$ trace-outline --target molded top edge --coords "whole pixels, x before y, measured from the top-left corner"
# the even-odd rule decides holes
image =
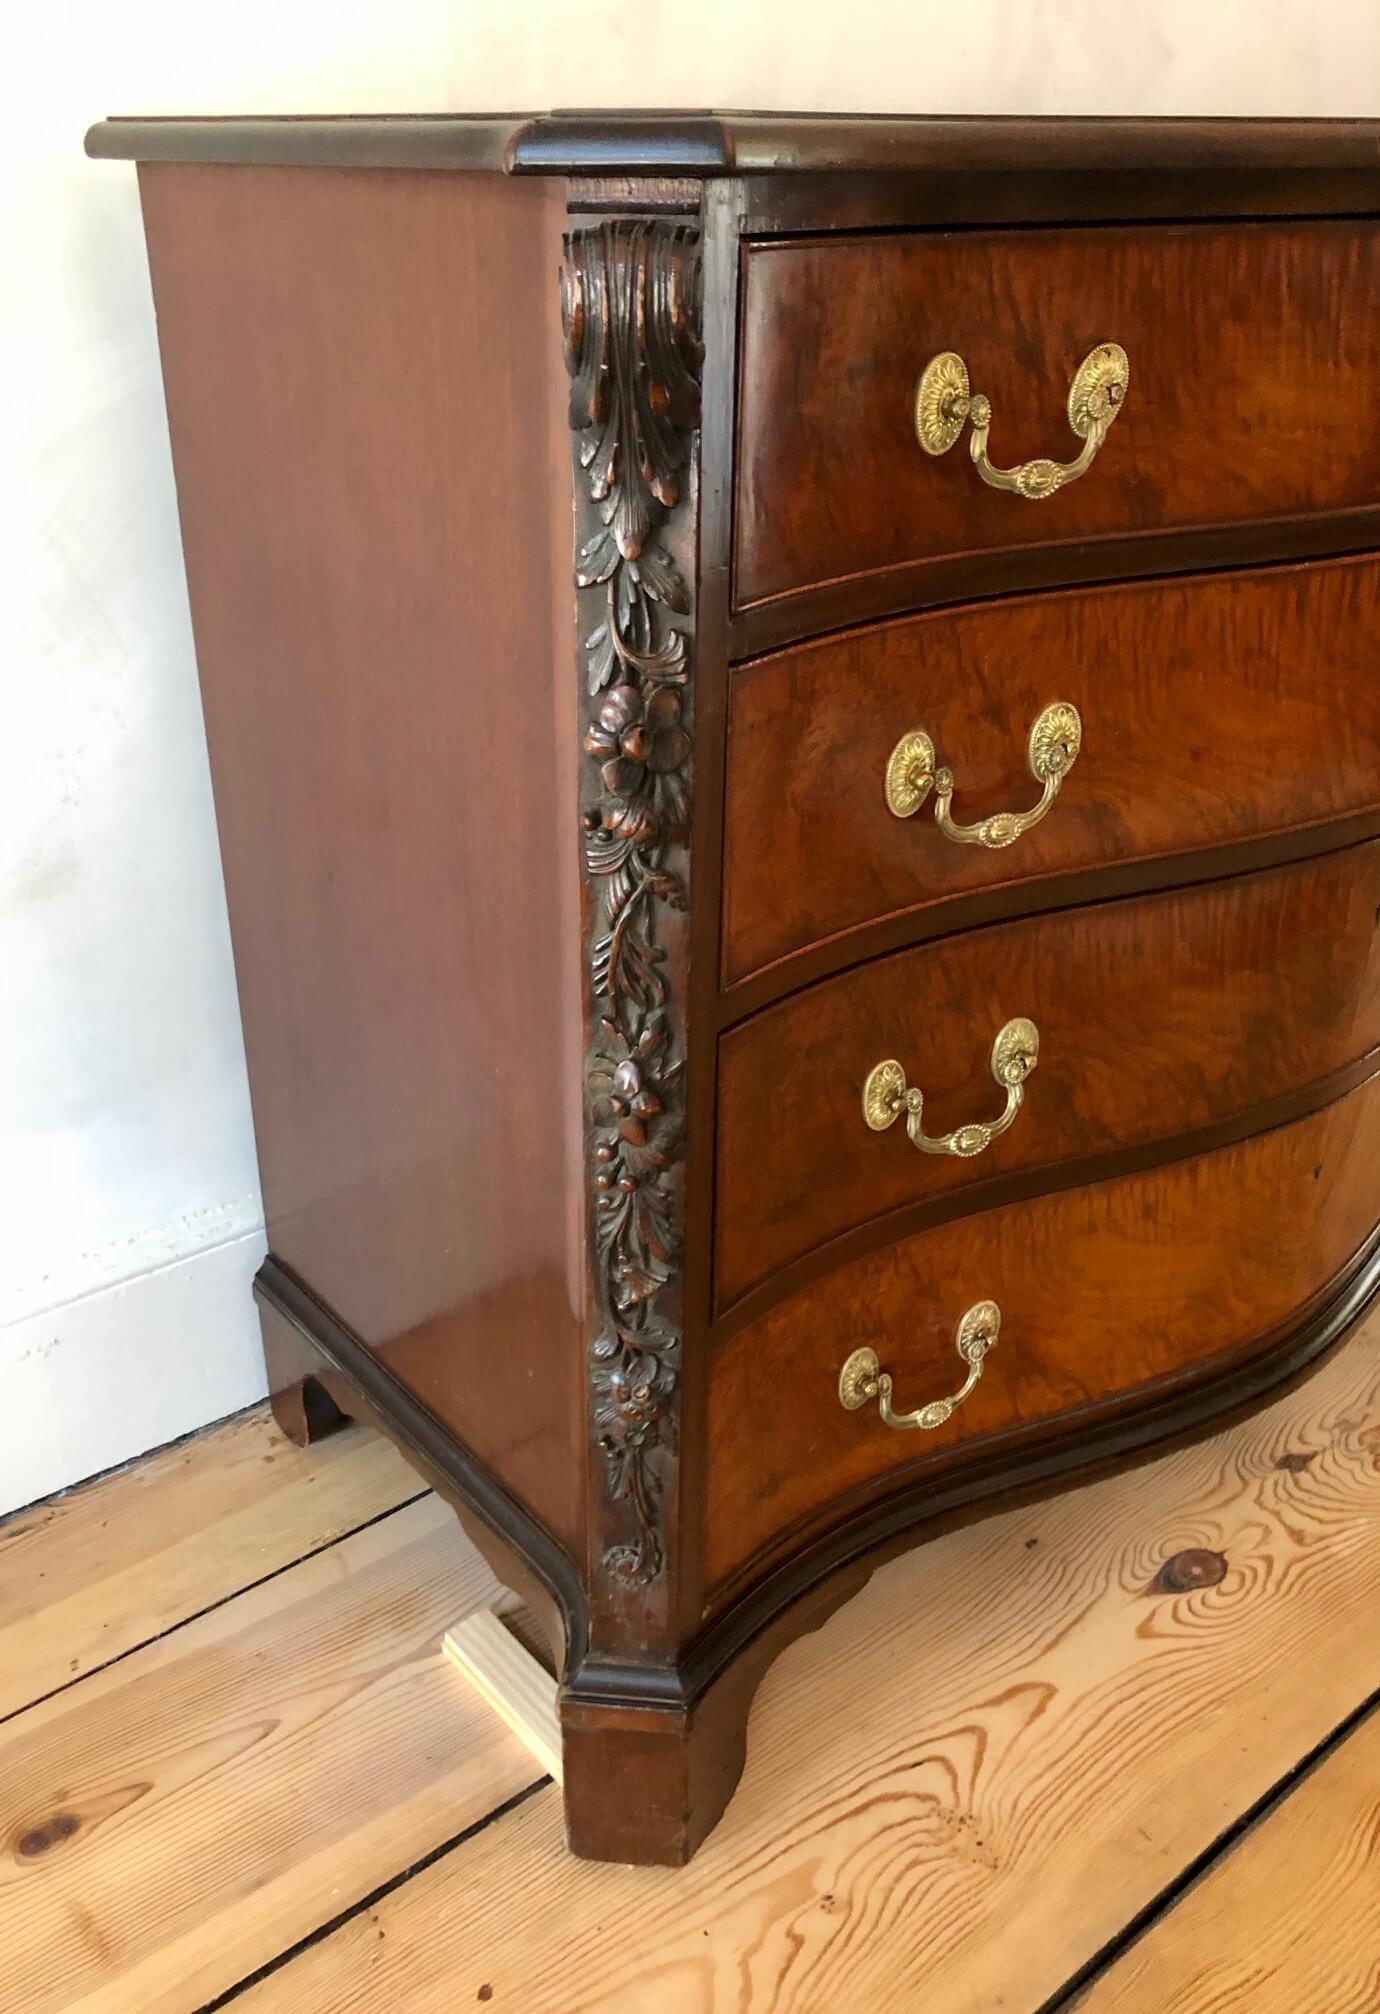
[[[1309,119],[824,115],[666,111],[560,111],[543,114],[108,118],[89,129],[85,150],[94,157],[138,160],[495,171],[519,174],[706,176],[778,172],[1022,172],[1034,170],[1230,171],[1380,168],[1380,119]]]

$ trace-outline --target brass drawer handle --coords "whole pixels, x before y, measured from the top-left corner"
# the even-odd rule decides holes
[[[863,1115],[868,1126],[875,1131],[886,1130],[905,1111],[909,1141],[922,1152],[970,1158],[980,1153],[1011,1126],[1024,1100],[1024,1084],[1038,1063],[1039,1034],[1033,1021],[1017,1016],[1002,1027],[993,1044],[989,1066],[994,1080],[1006,1093],[1006,1106],[998,1118],[989,1122],[972,1122],[942,1136],[927,1136],[923,1129],[923,1093],[916,1087],[907,1087],[904,1069],[895,1059],[881,1061],[869,1072],[862,1093]]]
[[[838,1382],[838,1397],[843,1408],[855,1411],[876,1397],[882,1422],[890,1428],[931,1430],[943,1426],[972,1391],[981,1377],[985,1358],[998,1341],[1001,1319],[1000,1308],[990,1299],[971,1306],[960,1319],[956,1334],[956,1350],[969,1369],[962,1387],[952,1396],[936,1400],[911,1413],[897,1414],[890,1403],[894,1383],[889,1373],[881,1370],[877,1355],[869,1346],[856,1349],[843,1365]]]
[[[900,737],[887,763],[884,788],[887,806],[897,818],[910,817],[921,807],[932,788],[935,794],[935,819],[940,832],[955,843],[999,849],[1012,844],[1047,815],[1080,753],[1083,729],[1080,714],[1071,703],[1059,701],[1044,708],[1033,723],[1027,742],[1027,767],[1043,793],[1035,806],[1024,813],[1000,812],[971,825],[960,825],[950,816],[955,779],[949,767],[937,766],[933,740],[919,729]]]
[[[1035,501],[1050,496],[1087,472],[1125,399],[1129,377],[1129,359],[1119,344],[1104,341],[1089,352],[1076,371],[1068,394],[1067,411],[1071,431],[1085,444],[1075,459],[1065,464],[1041,457],[1011,468],[993,466],[987,448],[992,412],[988,398],[971,392],[967,366],[958,354],[944,351],[931,359],[920,377],[915,396],[915,430],[923,450],[933,456],[943,455],[956,443],[965,422],[971,421],[970,455],[981,478],[988,486]]]

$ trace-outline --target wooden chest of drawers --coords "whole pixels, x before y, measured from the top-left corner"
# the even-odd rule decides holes
[[[92,153],[138,158],[272,1251],[258,1282],[275,1408],[297,1438],[358,1413],[390,1432],[549,1625],[560,1690],[569,1838],[587,1856],[679,1862],[719,1817],[741,1770],[751,1693],[774,1653],[837,1606],[897,1544],[1212,1421],[1298,1372],[1358,1316],[1380,1277],[1380,130],[1369,125],[559,116],[526,120],[113,121],[92,131]]]

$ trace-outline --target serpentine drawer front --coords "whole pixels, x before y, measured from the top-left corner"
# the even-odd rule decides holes
[[[709,1421],[708,1572],[719,1600],[757,1554],[814,1525],[863,1508],[879,1487],[913,1482],[933,1491],[952,1471],[1038,1442],[1077,1418],[1083,1428],[1130,1405],[1153,1406],[1184,1372],[1221,1371],[1263,1347],[1296,1310],[1335,1285],[1375,1226],[1380,1081],[1374,1080],[1312,1116],[1244,1143],[1156,1170],[1020,1204],[909,1238],[831,1271],[725,1341],[713,1366]],[[966,1374],[954,1347],[959,1317],[979,1301],[997,1304],[1001,1333],[971,1393],[933,1432],[891,1430],[872,1404],[854,1410],[840,1403],[839,1377],[854,1350],[870,1347],[893,1381],[892,1405],[900,1412],[952,1395]]]
[[[546,1627],[559,1680],[566,1822],[574,1851],[613,1862],[682,1863],[718,1819],[742,1768],[752,1690],[774,1652],[846,1598],[895,1544],[1132,1449],[1200,1430],[1293,1375],[1347,1331],[1380,1282],[1380,123],[808,119],[628,113],[500,118],[115,120],[92,130],[93,153],[137,159],[270,1246],[256,1285],[275,1415],[299,1442],[352,1414],[388,1432]]]
[[[1364,218],[1253,229],[1214,225],[1103,230],[885,234],[755,246],[746,254],[736,561],[737,594],[746,603],[933,558],[1342,510],[1380,500],[1380,414],[1373,403],[1373,331],[1380,318],[1380,224]],[[993,489],[972,462],[975,445],[989,464],[1032,469],[1024,484]],[[967,405],[981,399],[991,417],[979,443]],[[1092,447],[1096,459],[1072,481],[1056,474]],[[1298,273],[1308,271],[1308,303],[1299,308]]]
[[[1112,902],[964,933],[950,942],[893,953],[796,993],[731,1030],[720,1045],[715,1288],[720,1308],[828,1242],[895,1212],[898,1229],[918,1212],[949,1213],[1017,1172],[1046,1187],[1094,1158],[1162,1143],[1193,1152],[1192,1134],[1244,1116],[1251,1130],[1271,1120],[1275,1104],[1325,1099],[1338,1072],[1380,1066],[1380,843],[1372,842],[1314,860],[1189,890]],[[963,1152],[917,1153],[908,1137],[905,1112],[867,1122],[862,1105],[869,1072],[893,1060],[923,1095],[922,1125],[929,1136],[996,1118],[1004,1103],[988,1054],[999,1027],[1018,1014],[1039,1029],[1038,1061],[1024,1081],[1022,1107],[1002,1133]]]
[[[858,955],[848,940],[878,922],[903,930],[944,928],[943,903],[980,901],[1016,886],[1019,907],[1042,907],[1039,881],[1093,868],[1113,879],[1144,863],[1195,854],[1380,808],[1380,563],[1371,555],[1318,565],[1064,591],[908,618],[781,651],[737,668],[730,679],[723,976],[731,984],[819,945],[835,956]],[[1010,843],[995,848],[954,843],[935,822],[933,789],[907,817],[887,801],[887,764],[904,737],[923,730],[954,777],[953,815],[966,823],[1031,807],[1042,793],[1028,766],[1029,729],[1055,701],[1074,705],[1082,726],[1076,758],[1045,817]],[[792,861],[790,901],[782,900],[780,861]]]

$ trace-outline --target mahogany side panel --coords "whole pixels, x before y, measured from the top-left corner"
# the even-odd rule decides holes
[[[931,1231],[840,1268],[727,1340],[715,1361],[710,1393],[707,1575],[712,1591],[778,1545],[802,1546],[810,1526],[854,1512],[868,1497],[960,1474],[965,1463],[1001,1452],[1017,1462],[1024,1447],[1055,1434],[1075,1441],[1098,1421],[1131,1407],[1151,1409],[1164,1391],[1208,1379],[1302,1312],[1364,1245],[1380,1217],[1376,1183],[1380,1078],[1291,1127],[1174,1166],[1067,1192]],[[964,1377],[953,1339],[964,1309],[989,1298],[1002,1310],[1001,1337],[970,1397],[937,1432],[889,1430],[873,1403],[854,1413],[839,1404],[838,1373],[851,1350],[870,1345],[893,1377],[898,1412],[952,1394]]]
[[[1238,843],[1380,807],[1380,682],[1374,671],[1374,639],[1380,632],[1380,561],[1370,555],[1327,563],[1064,591],[905,618],[783,651],[737,668],[731,678],[726,807],[723,973],[728,986],[770,969],[779,989],[800,981],[789,961],[821,944],[837,963],[859,954],[858,934],[884,919],[913,918],[955,898],[1010,890],[1009,908],[1040,907],[1043,879]],[[998,851],[954,844],[936,828],[931,800],[912,819],[895,818],[883,798],[886,761],[901,735],[923,728],[955,776],[953,816],[963,823],[1035,804],[1040,792],[1025,767],[1025,738],[1037,714],[1054,699],[1074,703],[1083,719],[1082,749],[1051,812],[1013,845]],[[790,860],[789,900],[782,900],[781,861]]]
[[[754,245],[745,256],[735,588],[739,604],[934,557],[1354,508],[1380,499],[1380,412],[1370,394],[1380,293],[1380,225],[1370,218],[1309,222],[868,235]],[[1096,343],[1119,342],[1130,356],[1130,391],[1102,450],[1088,475],[1038,503],[986,488],[969,462],[966,438],[940,460],[923,454],[912,429],[916,382],[930,357],[954,350],[992,406],[991,458],[1002,465],[1077,452],[1064,409],[1073,371]]]
[[[1380,842],[1184,893],[1120,901],[989,928],[879,959],[798,993],[733,1029],[722,1039],[718,1124],[716,1286],[721,1310],[782,1266],[871,1219],[985,1185],[1003,1176],[1191,1132],[1329,1077],[1380,1046]],[[908,1140],[903,1115],[885,1133],[870,1130],[862,1115],[861,1087],[874,1064],[894,1057],[924,1095],[923,1126],[929,1136],[999,1115],[1005,1101],[988,1068],[991,1045],[1002,1024],[1019,1015],[1035,1021],[1040,1053],[1012,1127],[974,1157],[922,1154]]]
[[[271,1250],[576,1554],[582,1552],[584,1441],[576,741],[570,668],[575,644],[566,409],[556,277],[564,212],[562,186],[485,177],[150,165],[140,174]]]

